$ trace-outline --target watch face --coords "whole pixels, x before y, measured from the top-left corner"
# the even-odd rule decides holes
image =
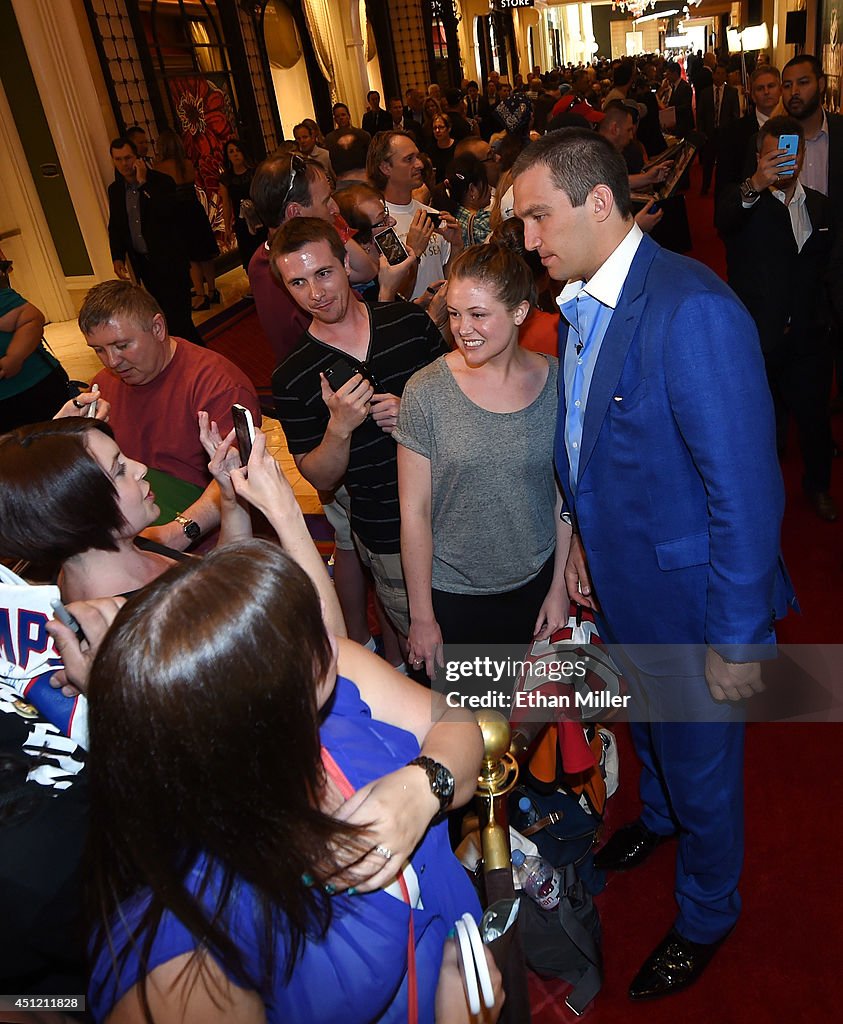
[[[201,530],[198,524],[193,521],[188,521],[183,527],[185,535],[190,539],[193,540],[199,537]]]
[[[440,765],[437,769],[435,776],[435,789],[440,799],[450,800],[453,795],[455,784],[453,776],[448,769]]]

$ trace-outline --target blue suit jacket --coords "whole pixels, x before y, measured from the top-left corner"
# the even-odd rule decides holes
[[[676,644],[719,645],[774,644],[774,620],[784,614],[793,594],[778,552],[784,497],[775,444],[773,411],[756,329],[750,316],[729,288],[700,263],[665,251],[645,236],[641,241],[599,353],[587,401],[576,490],[572,490],[564,441],[565,395],[561,390],[556,442],[557,468],[566,498],[581,535],[608,639],[620,644]],[[564,361],[568,324],[560,321],[560,360]],[[740,661],[738,649],[722,652]]]

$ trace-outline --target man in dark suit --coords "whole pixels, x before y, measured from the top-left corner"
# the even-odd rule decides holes
[[[377,132],[389,130],[392,120],[390,114],[380,106],[381,97],[377,91],[372,90],[366,95],[369,108],[364,114],[362,120],[362,129],[367,132],[373,137]]]
[[[480,104],[479,87],[477,82],[472,80],[468,82],[466,89],[465,104],[465,110],[467,118],[473,121],[478,121],[480,114]]]
[[[804,468],[803,487],[819,518],[836,521],[838,512],[829,493],[833,447],[827,403],[831,371],[831,351],[829,345],[829,309],[826,291],[829,261],[834,239],[831,208],[828,198],[812,188],[804,188],[799,178],[804,159],[804,135],[801,124],[788,116],[769,119],[757,133],[757,169],[743,185],[727,184],[718,198],[716,224],[726,242],[728,281],[756,321],[776,415],[778,445],[785,446],[789,414],[796,420]],[[792,168],[792,157],[778,147],[778,137],[784,134],[796,134],[800,140],[796,166]],[[840,280],[827,283],[840,290]]]
[[[824,110],[827,83],[821,64],[816,57],[808,54],[801,54],[787,63],[782,73],[782,99],[788,114],[801,122],[805,133],[805,162],[802,173],[802,184],[828,196],[831,202],[835,221],[843,225],[843,116]],[[836,372],[838,406],[843,392],[843,322],[838,315],[832,334]]]
[[[400,130],[408,132],[416,141],[418,146],[420,130],[416,121],[411,117],[406,117],[404,105],[399,97],[393,97],[388,102],[388,111],[390,115],[390,126],[388,130]]]
[[[713,85],[698,92],[696,112],[697,129],[707,137],[700,154],[702,173],[701,195],[706,195],[710,187],[718,154],[721,137],[728,127],[740,119],[740,110],[738,93],[733,87],[727,84],[727,69],[725,65],[719,64],[714,71]]]
[[[694,129],[694,116],[692,106],[693,95],[691,85],[681,77],[681,66],[675,62],[669,62],[666,66],[666,77],[670,85],[670,90],[667,101],[667,106],[674,108],[676,121],[674,133],[683,138]]]
[[[449,118],[451,127],[450,132],[451,137],[457,143],[473,133],[473,126],[464,115],[464,103],[462,93],[458,88],[448,88],[443,94],[441,104],[442,111]]]
[[[177,206],[175,181],[167,175],[149,169],[139,158],[134,143],[122,137],[111,141],[110,152],[116,172],[114,181],[108,188],[109,212],[108,235],[114,270],[117,277],[126,280],[130,278],[128,261],[137,279],[158,301],[172,334],[200,345],[204,344],[191,318],[189,261],[179,226],[182,221]]]
[[[754,109],[749,109],[745,115],[722,128],[718,150],[715,184],[715,195],[719,194],[725,185],[732,183],[738,185],[754,172],[756,164],[755,136],[758,130],[774,112],[781,99],[781,77],[777,68],[767,65],[760,65],[755,68],[749,79],[749,93]]]
[[[779,562],[779,535],[784,497],[775,447],[773,416],[755,324],[731,290],[703,265],[661,249],[633,224],[625,162],[606,139],[586,129],[567,129],[533,142],[514,163],[515,214],[524,222],[526,248],[537,251],[551,278],[568,282],[560,296],[560,395],[555,460],[571,529],[566,575],[570,598],[597,611],[601,634],[613,644],[654,646],[620,649],[636,704],[631,732],[641,761],[642,819],[616,833],[597,857],[604,869],[628,869],[640,864],[658,844],[678,835],[675,889],[678,912],[675,923],[638,972],[629,990],[635,1000],[679,992],[698,978],[738,918],[743,842],[743,727],[731,704],[761,688],[759,659],[775,655],[774,618],[785,611],[791,593]]]

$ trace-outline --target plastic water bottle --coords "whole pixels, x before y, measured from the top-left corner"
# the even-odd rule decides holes
[[[526,817],[523,827],[528,827],[534,824],[538,819],[538,814],[534,807],[532,801],[526,796],[519,798],[518,805],[519,809]]]
[[[546,910],[553,910],[560,902],[560,876],[548,861],[539,856],[525,856],[522,850],[515,849],[512,854],[512,862],[516,871],[516,878],[524,892],[528,895],[541,907]]]

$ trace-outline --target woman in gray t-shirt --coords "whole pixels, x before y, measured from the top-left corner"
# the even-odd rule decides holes
[[[493,243],[467,249],[452,266],[447,298],[456,349],[416,373],[406,385],[393,438],[397,441],[401,524],[401,549],[410,607],[409,659],[432,675],[434,651],[438,643],[524,643],[548,636],[567,621],[568,599],[563,575],[569,534],[558,517],[561,506],[553,465],[558,360],[519,347],[519,328],[529,312],[534,289],[531,273],[519,255]]]

